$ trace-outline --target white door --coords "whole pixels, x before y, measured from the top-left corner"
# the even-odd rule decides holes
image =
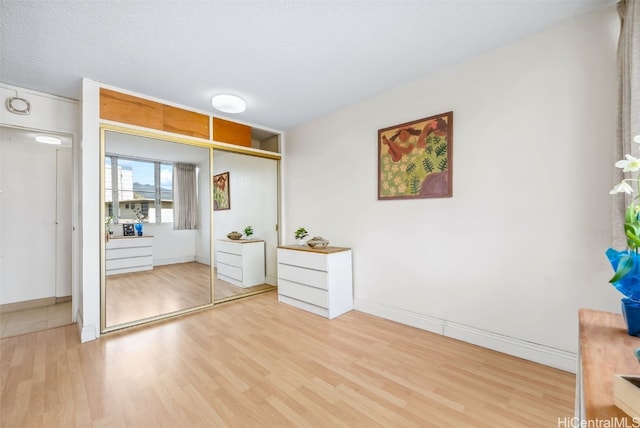
[[[4,304],[71,294],[71,150],[33,142],[8,132],[1,132],[0,144],[0,304]]]

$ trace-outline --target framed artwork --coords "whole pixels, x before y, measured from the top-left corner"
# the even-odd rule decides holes
[[[123,226],[123,236],[135,236],[134,225],[135,224],[129,223],[124,223]]]
[[[378,130],[378,200],[397,199],[438,198],[452,197],[452,178],[453,112],[448,112]]]
[[[230,191],[229,172],[218,174],[213,176],[213,189],[214,211],[221,210],[226,210],[230,209]]]

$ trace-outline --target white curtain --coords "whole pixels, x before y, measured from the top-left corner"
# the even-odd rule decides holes
[[[621,23],[621,28],[618,46],[617,60],[618,70],[618,97],[617,130],[615,150],[615,160],[623,159],[624,154],[629,154],[635,157],[640,157],[640,144],[633,142],[633,137],[640,134],[640,3],[636,0],[620,0],[617,5]],[[625,208],[638,193],[630,195],[617,194],[614,199],[613,214],[613,248],[625,249],[627,245],[623,227]],[[614,182],[618,183],[624,178],[621,170],[616,168]]]
[[[174,227],[175,230],[185,230],[198,229],[198,214],[196,166],[192,164],[177,163],[173,165],[174,178],[173,176],[173,195]]]

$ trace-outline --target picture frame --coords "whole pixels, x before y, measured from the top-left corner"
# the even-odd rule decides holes
[[[230,210],[230,172],[225,172],[213,176],[213,199],[214,205],[213,207],[214,211],[223,210]]]
[[[130,223],[125,223],[121,226],[123,226],[123,236],[135,236],[134,224]]]
[[[453,145],[453,111],[447,112],[400,124],[378,130],[378,200],[416,199],[452,197]]]

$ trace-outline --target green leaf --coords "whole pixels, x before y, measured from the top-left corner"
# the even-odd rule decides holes
[[[625,212],[625,223],[632,223],[635,219],[635,210],[632,203],[627,208]]]
[[[634,248],[640,247],[640,225],[636,224],[625,223],[624,227],[625,233],[628,239],[628,245]]]
[[[629,255],[621,256],[615,273],[613,277],[609,281],[610,283],[614,283],[625,277],[634,267],[634,263],[633,258]]]

